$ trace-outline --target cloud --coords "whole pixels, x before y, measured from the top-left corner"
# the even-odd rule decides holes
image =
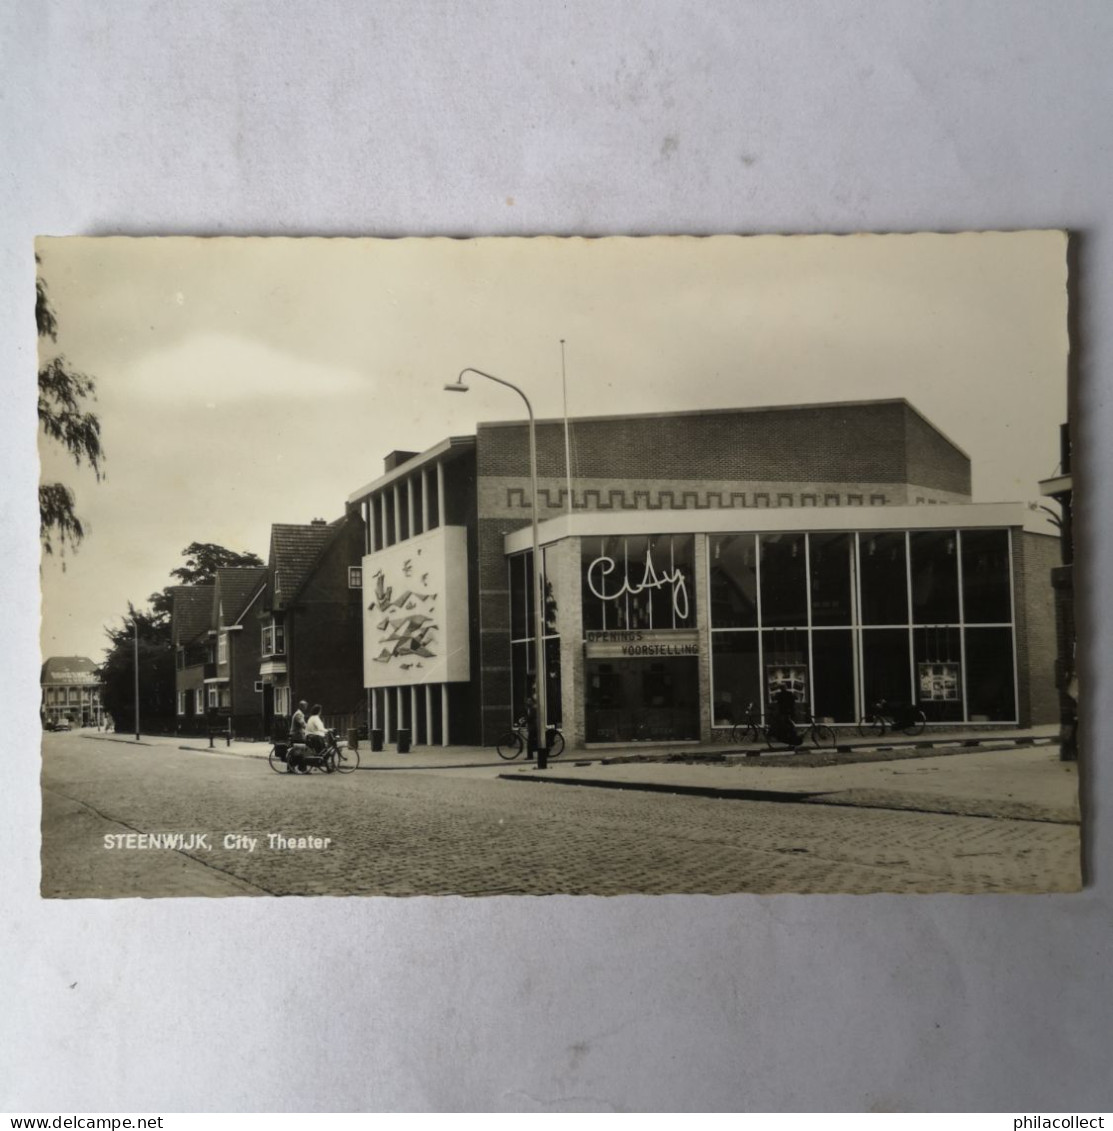
[[[339,396],[353,392],[366,396],[374,392],[373,376],[346,368],[315,363],[248,338],[222,334],[197,334],[166,348],[146,352],[120,373],[119,378],[102,381],[101,390],[114,399],[118,392],[131,399],[155,403],[218,408],[247,401],[274,401]]]

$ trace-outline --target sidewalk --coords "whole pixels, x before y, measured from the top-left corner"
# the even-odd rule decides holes
[[[1077,764],[1060,762],[1057,746],[1049,744],[995,749],[963,749],[952,754],[853,763],[845,765],[793,765],[789,760],[725,759],[716,763],[614,762],[589,766],[555,763],[546,771],[524,767],[498,775],[504,780],[604,788],[644,790],[729,799],[790,802],[901,810],[1075,824],[1079,822]]]
[[[398,754],[393,746],[373,754],[367,741],[360,741],[360,770],[417,770],[505,767],[513,764],[499,758],[493,747],[450,746],[446,747],[419,747],[406,754]],[[214,737],[212,747],[204,737],[142,735],[138,745],[216,755],[253,758],[267,760],[272,746],[269,741],[232,740],[230,744],[222,737]],[[123,734],[82,732],[81,736],[88,739],[137,745],[135,737]]]
[[[593,746],[582,750],[567,750],[553,765],[587,762],[616,764],[691,761],[711,765],[734,760],[789,765],[796,771],[807,766],[828,765],[843,767],[859,761],[888,761],[896,757],[923,757],[927,751],[1025,747],[1053,744],[1058,740],[1058,726],[1049,725],[1019,730],[1015,728],[979,731],[928,731],[917,737],[861,738],[855,728],[843,728],[835,751],[801,747],[796,754],[784,749],[769,751],[764,744],[740,745],[723,742],[652,745]],[[393,746],[373,754],[366,739],[360,743],[361,769],[383,770],[452,769],[525,765],[500,759],[493,747],[461,746],[420,746],[400,755]],[[215,735],[211,747],[206,737],[142,735],[139,744],[198,752],[267,759],[271,748],[270,741],[231,740]],[[81,731],[82,738],[137,744],[128,734]]]

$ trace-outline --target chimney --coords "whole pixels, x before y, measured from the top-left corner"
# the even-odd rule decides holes
[[[395,450],[388,454],[384,460],[384,473],[389,473],[404,463],[409,461],[420,453],[402,450]]]
[[[311,522],[311,526],[327,526],[327,521],[323,518],[314,518]]]

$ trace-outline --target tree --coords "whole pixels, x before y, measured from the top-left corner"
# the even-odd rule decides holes
[[[177,578],[181,584],[190,585],[214,584],[217,568],[263,566],[263,561],[253,552],[233,552],[217,544],[193,542],[182,551],[182,556],[187,558],[185,564],[171,571],[171,576]]]
[[[135,633],[138,628],[140,720],[144,730],[172,732],[175,720],[175,660],[173,652],[171,619],[174,585],[149,595],[147,611],[139,612],[131,603],[120,627],[105,626],[109,644],[99,671],[104,684],[102,699],[105,708],[119,728],[125,732],[134,728],[135,672]],[[169,572],[180,584],[195,585],[213,584],[217,568],[262,566],[262,560],[252,552],[235,552],[217,544],[193,542],[181,552],[186,564]]]
[[[59,354],[40,366],[38,373],[38,417],[41,429],[49,439],[61,444],[79,466],[86,465],[92,469],[98,481],[103,477],[102,466],[104,456],[100,438],[100,424],[97,416],[87,408],[87,402],[95,399],[95,383],[92,377],[72,368],[64,355]],[[41,545],[46,554],[53,554],[56,542],[64,550],[67,544],[75,549],[84,536],[85,529],[75,510],[75,500],[72,490],[61,482],[40,484],[39,491]],[[46,292],[46,286],[41,277],[36,280],[36,323],[40,340],[57,341],[58,324]]]
[[[162,731],[172,726],[175,709],[174,657],[171,642],[169,618],[149,612],[139,612],[129,601],[127,614],[120,627],[106,627],[105,632],[111,644],[98,671],[103,682],[102,703],[120,730],[127,731],[134,729],[136,651],[135,638],[138,634],[139,695],[141,724],[146,731]]]

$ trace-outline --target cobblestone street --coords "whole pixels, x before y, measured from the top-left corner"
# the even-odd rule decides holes
[[[438,895],[798,892],[1009,892],[1071,890],[1079,848],[1077,825],[928,813],[600,790],[499,780],[494,769],[276,776],[262,760],[84,739],[81,735],[47,735],[44,748],[42,894],[49,897],[276,894]],[[183,833],[183,848],[105,847],[105,836]],[[270,847],[268,836],[330,838],[326,847]],[[207,842],[189,847],[190,834],[207,834]]]

